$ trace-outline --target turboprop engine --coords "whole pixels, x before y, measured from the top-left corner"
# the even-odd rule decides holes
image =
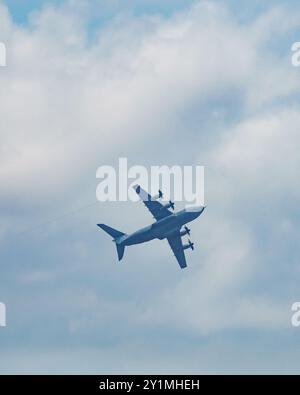
[[[194,250],[194,243],[193,243],[189,240],[188,239],[188,244],[183,245],[183,250],[185,250],[189,249]]]
[[[167,204],[163,205],[162,209],[167,209],[171,208],[174,212],[175,205],[173,201],[172,203],[171,199]]]
[[[190,235],[190,229],[186,226],[183,228],[185,229],[180,232],[180,236],[183,236],[187,234],[189,237]]]
[[[157,200],[162,198],[163,196],[163,194],[161,190],[159,190],[157,195],[153,196],[152,199],[153,200]]]

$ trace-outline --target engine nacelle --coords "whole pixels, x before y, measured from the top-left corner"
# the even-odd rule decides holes
[[[184,236],[188,234],[189,236],[190,234],[190,229],[187,227],[185,227],[184,230],[183,229],[180,233],[180,236]]]
[[[189,249],[194,250],[194,243],[193,243],[189,240],[188,244],[183,245],[183,250],[185,250]]]
[[[163,209],[167,209],[172,208],[170,209],[174,210],[174,202],[170,201],[168,202],[170,203],[168,203],[164,205],[163,204]]]
[[[155,200],[161,199],[163,196],[163,194],[161,190],[159,190],[157,195],[153,196],[152,198],[153,202]]]

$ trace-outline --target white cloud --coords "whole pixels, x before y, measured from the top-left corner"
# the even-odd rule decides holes
[[[7,72],[0,76],[2,85],[1,96],[2,145],[1,150],[1,183],[6,185],[3,197],[22,196],[22,203],[51,199],[57,204],[58,199],[56,191],[59,186],[61,196],[81,184],[82,177],[92,176],[90,168],[109,158],[117,150],[116,144],[130,146],[127,152],[133,152],[141,141],[150,133],[154,144],[157,138],[169,128],[170,121],[194,106],[235,91],[247,100],[264,103],[285,91],[296,90],[299,85],[292,77],[289,84],[282,84],[276,88],[274,83],[284,73],[279,66],[267,71],[270,77],[265,78],[263,52],[251,35],[254,29],[251,25],[242,28],[236,24],[226,9],[214,3],[202,2],[190,10],[166,19],[154,17],[128,18],[118,18],[110,25],[102,29],[91,45],[87,39],[87,16],[83,6],[73,2],[70,6],[58,7],[49,6],[31,16],[30,26],[21,28],[11,23],[5,7],[1,7],[1,16],[4,22],[0,30],[9,32],[9,61]],[[255,83],[260,84],[262,93],[258,101]]]
[[[206,191],[208,208],[198,222],[192,225],[196,232],[191,232],[196,244],[196,253],[199,261],[189,256],[190,271],[183,280],[173,286],[167,286],[146,312],[145,317],[146,321],[169,325],[170,322],[184,330],[190,330],[199,334],[208,334],[228,328],[263,328],[272,329],[286,328],[289,324],[290,285],[287,283],[286,293],[276,296],[263,291],[246,293],[243,288],[248,289],[266,270],[273,271],[274,260],[269,262],[266,254],[271,245],[273,253],[282,258],[282,264],[290,259],[283,250],[284,244],[278,242],[277,231],[283,241],[294,237],[295,229],[293,224],[297,221],[288,205],[294,205],[299,199],[300,188],[297,179],[297,173],[300,166],[300,157],[298,148],[300,144],[299,136],[300,120],[299,113],[294,106],[281,109],[278,113],[266,113],[253,118],[245,119],[231,130],[227,130],[207,156],[207,167],[210,172]],[[259,229],[262,225],[266,228],[267,236]],[[260,246],[260,237],[264,238],[264,243]],[[291,268],[289,282],[293,282]],[[156,309],[159,302],[160,308]]]
[[[245,225],[232,222],[227,218],[211,215],[208,221],[203,220],[202,224],[194,224],[193,228],[201,228],[201,236],[193,231],[193,237],[196,242],[196,251],[197,259],[187,254],[189,264],[189,272],[183,274],[183,279],[177,283],[166,286],[163,292],[157,295],[152,305],[146,309],[143,318],[148,325],[174,326],[186,333],[190,332],[200,336],[222,331],[226,329],[263,328],[271,329],[289,326],[289,314],[288,307],[282,300],[273,300],[264,294],[249,293],[245,291],[259,273],[261,263],[261,258],[255,246],[253,235],[247,233]]]

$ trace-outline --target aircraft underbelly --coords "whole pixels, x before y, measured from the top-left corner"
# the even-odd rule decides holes
[[[126,245],[131,245],[138,244],[142,243],[147,242],[155,238],[152,233],[151,230],[150,226],[149,228],[139,231],[129,236],[126,240]]]
[[[169,234],[178,229],[179,226],[176,218],[172,217],[173,218],[168,218],[168,220],[165,220],[153,225],[152,229],[155,236],[155,238],[162,239],[166,238]]]

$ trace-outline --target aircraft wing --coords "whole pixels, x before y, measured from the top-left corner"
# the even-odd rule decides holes
[[[152,200],[152,198],[150,194],[149,194],[138,185],[136,185],[133,187],[147,208],[151,213],[156,220],[159,220],[168,216],[172,215],[172,213],[169,209],[164,207],[160,202],[156,200]]]
[[[171,236],[167,238],[169,244],[179,264],[182,269],[187,267],[184,250],[183,249],[182,240],[180,234],[180,232],[178,231]]]

